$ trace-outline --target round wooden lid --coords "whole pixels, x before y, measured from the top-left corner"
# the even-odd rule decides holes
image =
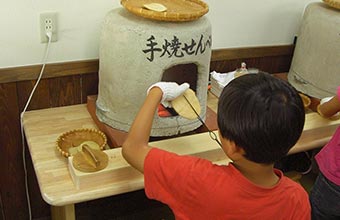
[[[73,157],[72,163],[75,169],[76,169],[82,172],[94,172],[99,171],[107,167],[108,163],[108,155],[102,151],[93,149],[86,145],[85,145],[80,152],[76,153]]]
[[[198,115],[200,114],[201,110],[199,101],[197,97],[196,96],[194,91],[190,89],[188,89],[182,95],[171,101],[172,106],[179,115],[183,117],[188,119],[193,120],[198,118],[195,112],[196,111]],[[195,111],[193,109],[194,107]]]
[[[209,9],[207,4],[200,0],[121,0],[122,6],[132,13],[139,16],[151,19],[163,21],[190,21],[195,20],[207,13]]]

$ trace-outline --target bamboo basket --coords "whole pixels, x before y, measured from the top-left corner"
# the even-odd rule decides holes
[[[303,103],[305,110],[307,110],[311,104],[311,99],[307,96],[301,93],[299,93],[300,96],[303,102]]]
[[[98,144],[100,150],[104,150],[105,147],[107,143],[107,139],[104,133],[96,129],[92,129],[85,128],[81,129],[77,129],[69,131],[66,132],[59,136],[56,142],[56,146],[58,150],[64,157],[68,157],[72,155],[69,152],[69,148],[71,148],[77,146],[86,141],[92,141]]]
[[[340,0],[323,0],[325,3],[331,7],[338,9],[340,9]]]
[[[207,13],[209,9],[207,4],[200,0],[121,0],[121,5],[126,9],[132,13],[138,16],[155,20],[164,21],[174,21],[179,22],[196,20]],[[150,4],[151,3],[156,3],[164,5],[167,9],[166,11],[162,12],[155,11],[147,9],[143,6],[146,4]]]

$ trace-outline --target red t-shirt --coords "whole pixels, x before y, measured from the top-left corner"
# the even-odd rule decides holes
[[[227,166],[214,165],[210,161],[190,156],[181,156],[155,148],[153,148],[148,154],[145,160],[144,168],[145,191],[148,198],[160,201],[168,205],[172,210],[177,219],[203,220],[212,219],[216,220],[219,219],[254,219],[287,220],[291,219],[304,220],[310,219],[310,206],[307,192],[297,183],[284,176],[281,171],[275,170],[276,174],[281,178],[278,184],[271,188],[265,188],[255,185],[247,179],[231,164]]]

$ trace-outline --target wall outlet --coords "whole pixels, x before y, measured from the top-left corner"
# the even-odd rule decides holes
[[[56,12],[46,12],[40,14],[40,33],[41,43],[46,43],[48,42],[48,38],[46,34],[49,31],[53,32],[52,33],[52,37],[51,42],[56,42],[58,38],[57,37],[57,14]]]

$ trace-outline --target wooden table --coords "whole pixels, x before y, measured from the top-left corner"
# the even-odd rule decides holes
[[[116,157],[116,165],[120,168],[126,168],[126,173],[103,184],[102,185],[99,181],[97,185],[85,186],[77,190],[68,171],[68,163],[66,158],[62,157],[56,148],[56,139],[63,133],[70,130],[80,128],[97,128],[88,112],[85,104],[70,106],[45,109],[26,112],[24,116],[24,129],[29,149],[43,199],[51,205],[52,215],[52,219],[75,219],[75,215],[74,204],[82,202],[142,189],[144,188],[144,184],[143,175],[128,165],[121,155],[121,148],[109,149],[110,153]],[[207,133],[186,136],[159,141],[151,143],[152,145],[181,154],[189,154],[211,159],[216,163],[224,163],[227,159],[214,141],[212,141]],[[323,146],[331,137],[333,133],[340,123],[340,120],[333,121],[322,118],[315,113],[310,113],[306,115],[306,124],[302,135],[300,139],[289,153],[295,153]],[[209,93],[208,100],[209,107],[216,111],[217,102],[217,98]]]

